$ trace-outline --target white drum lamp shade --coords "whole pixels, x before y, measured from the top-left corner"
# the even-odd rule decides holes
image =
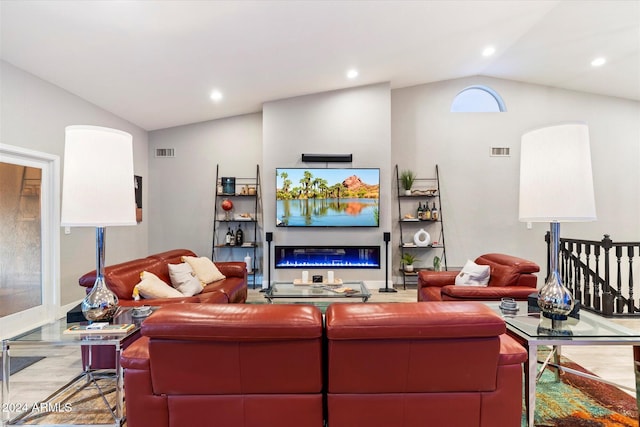
[[[586,124],[574,123],[576,124],[563,124],[534,130],[524,134],[521,143],[519,219],[524,222],[563,222],[592,221],[596,219],[596,214],[588,128]]]
[[[61,219],[61,226],[86,227],[98,227],[136,225],[132,136],[126,132],[103,127],[81,125],[66,127]]]

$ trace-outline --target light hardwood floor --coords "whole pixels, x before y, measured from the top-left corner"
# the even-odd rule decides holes
[[[80,349],[75,347],[60,347],[37,352],[48,357],[10,377],[10,396],[12,402],[34,403],[45,398],[78,374],[81,370]],[[632,348],[625,346],[604,346],[592,347],[564,346],[563,354],[582,366],[607,380],[626,386],[632,390],[624,390],[634,396],[635,381],[633,362]],[[372,289],[372,296],[369,302],[411,302],[416,301],[416,289],[411,289],[401,290],[397,293],[380,293]],[[640,319],[619,319],[615,322],[632,329],[640,331]],[[264,294],[256,290],[250,290],[248,301],[260,301],[264,300]],[[12,351],[12,356],[31,355],[23,350]]]

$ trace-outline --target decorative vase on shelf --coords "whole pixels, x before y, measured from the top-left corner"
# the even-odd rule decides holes
[[[225,220],[229,221],[231,218],[231,211],[233,208],[233,202],[229,199],[224,198],[221,204],[222,209],[225,211]]]
[[[87,320],[92,321],[108,321],[112,320],[118,308],[118,298],[113,292],[109,290],[104,280],[104,278],[99,276],[96,280],[91,291],[83,300],[81,304],[82,313]]]
[[[431,243],[431,238],[430,234],[423,229],[421,229],[415,233],[414,236],[413,240],[415,245],[419,247],[426,247],[430,245]]]

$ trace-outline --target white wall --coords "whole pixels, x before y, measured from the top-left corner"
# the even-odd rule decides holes
[[[149,201],[149,211],[145,213],[150,223],[149,248],[151,253],[180,248],[191,249],[200,256],[211,257],[213,225],[216,165],[219,165],[220,176],[253,177],[256,173],[256,167],[262,161],[262,114],[258,113],[211,121],[150,132],[149,161],[151,194]],[[175,148],[175,158],[154,158],[156,148]],[[238,253],[238,261],[246,255]]]
[[[531,231],[518,221],[518,198],[520,138],[527,130],[567,121],[583,121],[589,123],[598,221],[590,223],[562,224],[561,237],[600,240],[606,232],[616,241],[640,241],[640,103],[621,99],[485,77],[473,77],[392,90],[392,163],[398,163],[401,169],[408,168],[429,173],[438,163],[441,177],[443,211],[449,266],[462,266],[466,260],[487,252],[502,252],[517,255],[537,262],[545,272],[546,254],[544,236],[549,224],[533,224]],[[450,105],[456,93],[473,84],[485,84],[500,93],[507,106],[507,113],[449,113]],[[489,157],[491,146],[511,148],[511,158]]]
[[[274,238],[273,245],[381,245],[384,249],[383,232],[391,230],[391,206],[390,202],[391,170],[389,160],[391,153],[390,87],[388,83],[378,84],[287,99],[265,103],[263,107],[263,155],[264,209],[265,231],[272,231]],[[380,228],[321,228],[317,229],[301,228],[275,228],[275,171],[277,167],[326,167],[325,163],[302,163],[301,153],[319,154],[332,153],[340,154],[353,153],[353,162],[349,164],[329,164],[329,167],[380,168],[381,177]],[[335,276],[345,279],[364,279],[371,288],[384,285],[384,255],[383,253],[381,270],[340,270]],[[300,270],[274,270],[272,272],[272,280],[287,280],[300,276]],[[310,274],[326,274],[326,271],[316,271],[310,270]]]
[[[0,128],[0,142],[59,156],[61,163],[61,175],[63,170],[64,138],[65,126],[83,124],[113,127],[133,134],[134,152],[134,173],[144,177],[148,177],[147,154],[147,132],[134,125],[62,89],[21,70],[0,60],[0,83],[2,96],[0,102],[1,121]],[[65,235],[60,228],[60,256],[61,304],[64,305],[80,299],[84,296],[84,290],[78,284],[78,279],[82,274],[95,269],[95,228],[73,228],[71,234]],[[106,233],[106,261],[108,265],[147,255],[147,221],[132,227],[110,227]],[[109,168],[109,164],[99,164],[95,167]],[[146,208],[147,194],[144,194],[143,207]]]

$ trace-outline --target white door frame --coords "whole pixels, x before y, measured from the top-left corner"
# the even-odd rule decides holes
[[[0,339],[5,339],[33,328],[54,320],[58,315],[60,304],[60,162],[59,156],[5,144],[0,143],[0,161],[20,165],[42,169],[41,199],[41,238],[42,242],[41,255],[42,305],[35,307],[4,317],[0,323]]]

